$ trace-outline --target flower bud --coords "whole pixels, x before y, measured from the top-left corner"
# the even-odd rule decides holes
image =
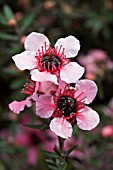
[[[107,138],[108,137],[112,137],[113,135],[113,126],[112,125],[108,125],[104,127],[101,132],[103,137]]]
[[[15,18],[12,18],[8,20],[8,24],[11,28],[12,27],[16,26],[17,22]]]

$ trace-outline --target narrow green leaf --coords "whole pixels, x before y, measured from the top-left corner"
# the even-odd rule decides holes
[[[59,156],[61,156],[61,153],[57,146],[55,145],[54,149],[55,153]]]
[[[77,149],[75,148],[79,145],[76,145],[72,146],[69,150],[65,152],[64,156],[66,157],[75,149]]]
[[[50,165],[47,166],[52,170],[58,170],[58,168],[56,167],[54,167]]]
[[[77,124],[76,123],[73,127],[73,135],[77,134],[78,128]]]
[[[23,20],[21,28],[22,33],[24,34],[29,27],[31,26],[33,21],[34,21],[36,14],[37,13],[33,13],[31,14],[30,14],[24,17]]]
[[[18,78],[13,81],[10,85],[11,90],[12,89],[16,89],[22,87],[25,82],[25,78],[23,77],[19,78]]]
[[[3,9],[4,14],[7,20],[14,18],[14,14],[11,8],[7,5],[5,5]]]
[[[5,170],[5,168],[2,161],[1,163],[0,161],[0,170]]]
[[[14,44],[12,44],[12,48],[9,49],[9,53],[12,55],[17,54],[15,53],[20,53],[23,49],[23,48],[17,41],[17,45],[16,43]]]
[[[61,161],[59,166],[59,170],[65,170],[67,166],[67,163],[65,161]]]
[[[8,26],[7,21],[5,17],[5,16],[0,13],[0,24],[5,25],[3,26]]]
[[[45,161],[48,165],[52,166],[57,167],[56,164],[53,160],[47,159]]]
[[[18,40],[18,36],[17,36],[10,34],[0,32],[0,39],[11,41],[17,41]]]
[[[1,69],[4,74],[17,76],[18,74],[19,76],[19,71],[15,70],[17,69],[14,70],[8,67],[8,68]]]
[[[54,153],[48,151],[42,150],[45,155],[48,156],[52,158],[58,159],[60,157]]]
[[[48,124],[43,125],[39,125],[35,124],[36,125],[32,124],[23,124],[23,126],[24,126],[35,129],[42,130],[47,129],[48,128]]]

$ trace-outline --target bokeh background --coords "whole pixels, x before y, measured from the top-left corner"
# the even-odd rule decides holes
[[[45,163],[45,156],[42,150],[43,148],[51,152],[54,144],[58,142],[55,135],[48,130],[40,132],[23,126],[22,124],[38,121],[38,117],[35,114],[35,109],[27,109],[19,115],[13,113],[8,109],[8,104],[14,100],[22,100],[26,96],[20,92],[26,82],[28,75],[28,71],[19,71],[14,64],[11,57],[15,54],[22,52],[24,49],[24,42],[27,35],[33,31],[43,33],[48,36],[52,44],[54,44],[58,38],[73,35],[80,40],[81,48],[78,56],[72,61],[76,61],[86,68],[83,78],[94,80],[98,86],[98,94],[91,107],[99,113],[101,121],[98,127],[89,132],[81,131],[76,127],[73,137],[66,141],[65,148],[73,145],[78,144],[77,150],[73,151],[69,159],[67,159],[68,165],[67,170],[104,170],[113,170],[113,0],[91,0],[93,1],[85,0],[34,0],[0,0],[0,170],[21,170],[19,169],[27,170],[49,170]]]

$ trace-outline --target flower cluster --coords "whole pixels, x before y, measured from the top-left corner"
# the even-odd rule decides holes
[[[80,55],[79,55],[78,59],[79,63],[85,67],[86,68],[85,77],[86,78],[93,80],[97,79],[95,78],[104,79],[105,76],[108,70],[111,71],[109,70],[113,70],[113,63],[108,55],[105,51],[98,49],[94,49],[96,50],[90,50],[85,56],[84,54]]]
[[[25,100],[18,102],[19,101],[14,101],[11,103],[9,105],[10,110],[18,114],[24,110],[25,106],[30,107],[34,102],[36,107],[36,114],[42,118],[46,118],[46,119],[50,118],[50,128],[54,133],[63,138],[68,138],[72,136],[73,127],[72,129],[73,124],[77,123],[78,127],[83,130],[90,130],[94,128],[98,125],[99,121],[99,115],[93,110],[86,105],[91,103],[94,99],[96,95],[97,91],[97,86],[93,81],[85,79],[79,80],[84,73],[84,68],[77,63],[70,60],[77,55],[80,48],[80,44],[78,40],[73,36],[69,36],[65,38],[61,38],[57,40],[54,47],[51,47],[48,39],[45,35],[38,33],[34,32],[27,36],[25,43],[25,51],[12,57],[16,65],[21,71],[26,69],[30,70],[29,84],[25,84],[23,92],[29,95]]]

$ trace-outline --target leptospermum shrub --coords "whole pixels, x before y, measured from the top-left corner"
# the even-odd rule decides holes
[[[66,148],[64,151],[64,143],[65,139],[72,137],[73,127],[76,123],[80,129],[85,130],[91,130],[97,126],[99,122],[99,117],[98,113],[87,106],[89,104],[93,101],[97,93],[97,87],[95,83],[91,80],[86,79],[80,80],[80,79],[84,73],[85,69],[76,62],[72,62],[71,59],[77,55],[80,48],[80,44],[78,40],[73,36],[69,36],[65,38],[58,39],[54,46],[55,47],[51,47],[49,39],[45,35],[38,33],[33,32],[26,37],[25,44],[25,51],[12,57],[16,65],[21,71],[26,69],[30,71],[29,83],[24,86],[23,93],[29,94],[25,100],[19,101],[14,101],[11,103],[9,105],[10,110],[17,114],[18,114],[25,109],[25,106],[30,107],[35,103],[35,114],[43,119],[47,119],[47,124],[46,128],[50,128],[58,137],[59,141],[59,146],[54,148],[55,153],[47,152],[44,153],[55,159],[47,161],[48,164],[51,169],[60,167],[60,169],[66,169],[66,163],[65,158],[77,147],[74,146],[66,151]],[[40,125],[29,125],[33,128],[43,127],[40,129],[45,129],[45,123]]]

